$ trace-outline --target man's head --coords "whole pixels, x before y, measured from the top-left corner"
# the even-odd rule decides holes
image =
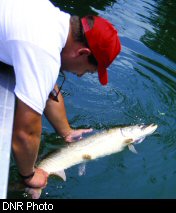
[[[92,73],[98,70],[99,79],[102,85],[106,85],[108,81],[107,67],[110,65],[115,58],[120,52],[121,46],[117,31],[112,25],[111,23],[104,19],[100,17],[96,16],[86,16],[81,19],[76,16],[71,16],[71,40],[69,38],[65,49],[61,55],[62,67],[79,76],[81,76],[88,71]]]

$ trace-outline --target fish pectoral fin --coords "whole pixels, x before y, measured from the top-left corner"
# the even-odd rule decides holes
[[[60,170],[62,171],[53,172],[52,174],[56,175],[57,176],[58,176],[65,181],[66,181],[66,175],[64,170]]]
[[[136,154],[138,154],[137,150],[135,149],[134,145],[130,144],[128,146],[129,150]]]
[[[138,144],[144,141],[145,137],[145,136],[141,138],[140,138],[135,141],[135,144]]]

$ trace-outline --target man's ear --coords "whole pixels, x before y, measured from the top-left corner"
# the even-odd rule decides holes
[[[81,55],[86,55],[87,56],[91,54],[91,50],[88,48],[81,48],[78,50],[78,54]]]

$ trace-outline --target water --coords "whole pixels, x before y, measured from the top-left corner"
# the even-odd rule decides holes
[[[86,164],[86,174],[82,176],[78,176],[78,166],[74,166],[66,171],[68,181],[64,182],[54,176],[50,178],[47,186],[43,192],[41,198],[45,199],[54,198],[58,199],[87,198],[105,198],[109,199],[134,198],[148,198],[152,199],[159,198],[176,198],[176,134],[175,129],[176,113],[176,75],[175,71],[176,61],[176,33],[175,29],[176,25],[176,2],[172,0],[165,1],[163,0],[117,0],[112,1],[108,0],[81,1],[55,1],[52,2],[62,9],[73,14],[82,16],[91,13],[98,14],[110,20],[118,29],[122,44],[122,52],[109,68],[109,84],[105,87],[100,86],[96,74],[92,75],[88,74],[80,78],[67,73],[67,79],[63,87],[67,113],[71,126],[75,128],[87,128],[91,127],[97,130],[101,130],[114,127],[120,125],[129,125],[141,123],[154,123],[158,124],[158,129],[156,133],[149,137],[142,143],[135,147],[140,154],[136,155],[127,150]],[[43,117],[43,126],[42,143],[39,156],[40,160],[47,153],[52,151],[57,148],[57,144],[64,142],[54,131],[48,122]],[[20,180],[13,160],[12,158],[10,173],[10,181],[9,185],[8,198],[26,198],[24,192],[14,188]]]

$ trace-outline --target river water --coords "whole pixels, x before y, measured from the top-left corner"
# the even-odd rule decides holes
[[[90,198],[94,199],[98,198],[115,199],[144,198],[148,199],[165,198],[176,198],[176,133],[175,129],[176,117],[176,74],[175,70],[176,64],[176,2],[172,0],[164,1],[166,0],[97,0],[91,1],[87,0],[57,1],[51,1],[65,11],[75,15],[96,14],[108,19],[113,23],[118,30],[122,45],[122,52],[116,59],[109,69],[109,84],[104,87],[100,85],[96,74],[91,75],[87,73],[83,78],[78,78],[71,74],[66,74],[66,81],[63,87],[63,94],[65,98],[65,103],[70,124],[75,128],[88,128],[92,127],[96,130],[102,130],[121,125],[143,124],[156,123],[158,127],[157,131],[152,135],[146,138],[144,142],[136,146],[138,154],[134,154],[127,149],[119,153],[108,156],[95,161],[91,161],[86,164],[86,173],[82,176],[78,175],[79,166],[74,166],[66,171],[68,181],[64,182],[55,177],[50,177],[47,186],[43,191],[41,198],[46,199],[83,199]],[[41,159],[46,153],[51,152],[56,149],[58,143],[63,143],[63,141],[55,132],[43,116],[43,131],[39,158]],[[10,180],[8,194],[8,198],[27,198],[26,194],[22,191],[12,187],[20,181],[15,164],[12,157],[10,172]]]

